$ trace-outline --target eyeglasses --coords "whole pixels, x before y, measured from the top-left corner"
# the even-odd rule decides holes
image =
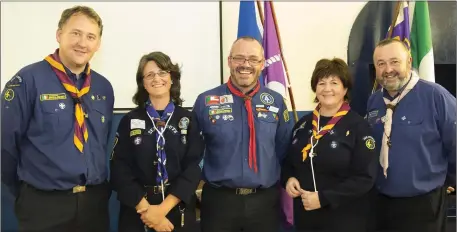
[[[243,57],[230,57],[230,58],[234,63],[239,65],[244,64],[247,60],[251,66],[256,66],[260,64],[264,60],[260,59],[260,60],[255,58],[251,58],[247,59]]]
[[[160,70],[162,71],[156,72],[158,73],[150,72],[144,76],[145,81],[146,80],[150,80],[154,79],[154,78],[157,74],[160,77],[166,77],[170,71],[166,71]]]

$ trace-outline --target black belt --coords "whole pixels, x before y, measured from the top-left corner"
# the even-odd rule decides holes
[[[210,187],[216,189],[223,190],[229,192],[234,193],[237,195],[248,195],[257,193],[264,190],[269,189],[267,188],[233,188],[222,186],[219,187],[209,184]]]
[[[70,194],[81,193],[87,191],[92,188],[98,187],[106,184],[107,183],[106,181],[104,182],[99,184],[93,185],[77,185],[70,189],[65,189],[61,190],[57,189],[49,190],[45,190],[37,188],[25,182],[22,182],[25,186],[36,190],[38,191],[50,193],[66,193]]]
[[[146,194],[149,195],[153,195],[162,194],[162,192],[166,192],[170,184],[166,184],[162,189],[162,185],[151,186],[147,185],[144,186],[146,191]]]

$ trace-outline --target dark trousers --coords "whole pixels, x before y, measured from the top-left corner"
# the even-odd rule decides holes
[[[280,211],[279,202],[279,188],[275,186],[265,189],[260,189],[253,193],[246,195],[241,195],[237,194],[235,189],[231,189],[223,187],[216,188],[207,183],[203,187],[201,203],[201,226],[202,232],[233,232],[237,231],[250,232],[279,232],[279,226]]]
[[[305,210],[302,202],[301,197],[294,198],[294,219],[296,232],[367,232],[369,224],[369,217],[371,210],[370,203],[373,199],[373,193],[370,191],[364,195],[356,198],[350,199],[340,203],[337,207],[333,208],[329,206],[325,206],[321,208],[309,211]]]
[[[108,203],[111,193],[107,183],[93,186],[87,186],[85,192],[73,193],[71,190],[67,191],[47,191],[39,190],[23,182],[20,187],[19,194],[15,203],[15,211],[18,222],[19,232],[26,232],[109,232],[109,220]]]
[[[381,232],[408,232],[412,231],[429,232],[445,232],[446,230],[447,196],[445,188],[441,187],[428,193],[413,197],[394,198],[379,194],[376,201],[376,215],[375,213],[377,231]]]

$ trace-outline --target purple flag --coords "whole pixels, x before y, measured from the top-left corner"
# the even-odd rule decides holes
[[[276,31],[275,24],[272,13],[271,2],[265,1],[264,4],[265,20],[264,24],[263,45],[265,52],[265,67],[263,71],[265,83],[265,86],[281,94],[285,99],[286,95],[286,91],[287,83],[284,71],[283,62],[281,58],[280,51],[279,42]],[[285,227],[289,228],[293,226],[293,201],[282,187],[280,187],[281,212],[284,220],[283,221]]]
[[[274,90],[279,93],[284,97],[286,96],[286,91],[287,83],[284,71],[282,58],[281,60],[279,42],[277,36],[274,19],[273,18],[271,6],[271,2],[265,1],[264,4],[264,10],[265,20],[264,25],[263,46],[265,50],[265,68],[263,72],[264,76],[265,85],[269,88]]]
[[[402,41],[410,48],[410,34],[409,13],[409,9],[408,4],[406,1],[402,1],[404,2],[401,2],[399,14],[398,14],[394,28],[393,27],[391,38],[396,39]],[[387,32],[386,37],[387,39],[388,33],[388,32]],[[390,31],[390,26],[389,29]]]

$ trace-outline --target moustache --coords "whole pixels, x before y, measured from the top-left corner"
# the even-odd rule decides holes
[[[239,72],[245,71],[254,72],[254,68],[246,67],[240,67],[236,68],[236,71]]]
[[[394,72],[390,72],[388,73],[384,72],[382,75],[382,77],[391,76],[397,76],[400,74],[398,72],[392,71]]]

